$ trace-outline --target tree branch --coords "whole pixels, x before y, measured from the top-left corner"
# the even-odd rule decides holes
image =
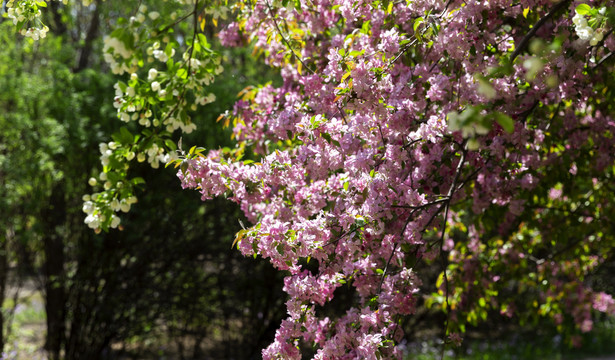
[[[551,9],[545,16],[538,20],[515,48],[515,50],[511,56],[510,61],[512,64],[517,56],[527,49],[530,40],[534,37],[537,31],[550,19],[559,11],[563,8],[570,3],[570,0],[563,0],[554,5]]]

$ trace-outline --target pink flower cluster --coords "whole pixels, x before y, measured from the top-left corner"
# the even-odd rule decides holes
[[[550,0],[439,1],[381,2],[338,0],[295,1],[296,6],[276,7],[270,0],[258,0],[220,34],[224,44],[236,44],[243,35],[262,50],[269,65],[279,67],[284,81],[281,87],[264,86],[249,100],[239,100],[232,112],[234,136],[242,146],[250,146],[261,160],[253,163],[237,161],[230,152],[212,151],[205,157],[187,160],[190,166],[179,174],[185,188],[199,188],[204,199],[228,193],[254,225],[240,241],[238,247],[245,255],[258,254],[289,274],[285,282],[288,316],[276,334],[275,342],[262,352],[265,359],[301,359],[300,341],[310,342],[318,348],[316,359],[367,359],[402,358],[396,345],[404,335],[398,320],[414,313],[423,289],[434,289],[434,284],[424,284],[413,269],[419,261],[436,266],[430,259],[440,256],[457,265],[449,281],[466,283],[456,312],[472,306],[472,295],[496,284],[511,284],[514,269],[541,274],[554,281],[541,283],[541,300],[555,299],[568,309],[583,331],[592,326],[588,308],[612,312],[613,300],[606,293],[592,297],[591,288],[571,285],[592,267],[583,262],[555,263],[567,259],[566,246],[555,247],[549,259],[535,258],[527,247],[540,248],[564,235],[551,226],[559,220],[553,208],[567,204],[566,194],[582,194],[598,190],[613,166],[615,123],[594,85],[608,67],[588,71],[589,56],[605,56],[604,48],[590,52],[586,43],[577,42],[571,20],[576,2],[554,3]],[[357,300],[340,319],[320,316],[318,308],[331,300],[342,285],[354,289]],[[594,214],[612,207],[597,204],[593,214],[580,214],[591,233],[580,240],[594,243],[588,253],[601,253],[596,246],[611,239],[594,228],[602,223]],[[551,174],[563,167],[562,177],[578,175],[598,179],[587,187],[562,187]],[[493,237],[500,237],[499,247],[490,253],[490,261],[510,266],[511,274],[494,274],[494,268],[480,260]],[[460,114],[471,108],[478,109],[461,131],[450,131],[447,114]],[[534,23],[557,6],[561,7],[533,34],[530,30]],[[451,223],[466,224],[465,237],[452,237]],[[505,131],[505,122],[489,120],[491,115],[512,119],[511,132]],[[492,215],[499,223],[489,233],[482,221]],[[512,316],[513,303],[501,311]],[[450,335],[454,342],[462,341],[459,335]],[[445,283],[439,290],[450,296]],[[305,270],[316,262],[316,271]],[[499,306],[495,297],[488,306]]]

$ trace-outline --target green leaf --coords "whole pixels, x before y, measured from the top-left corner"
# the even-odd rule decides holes
[[[276,246],[276,250],[280,255],[284,255],[284,248],[283,244],[280,244]]]
[[[365,51],[363,48],[362,50],[358,51],[360,50],[354,50],[350,52],[350,56],[355,57],[360,56],[358,55],[362,55],[366,52]]]
[[[207,49],[211,47],[210,46],[208,42],[207,37],[202,33],[198,33],[198,40],[202,47]]]
[[[128,131],[126,127],[121,127],[120,130],[119,138],[122,144],[130,144],[132,143],[134,138],[132,134]]]
[[[362,24],[361,33],[365,34],[369,34],[370,31],[372,27],[371,26],[371,20],[368,20]]]
[[[127,84],[121,81],[117,81],[119,82],[117,83],[119,87],[122,92],[126,92],[127,86],[128,88]]]
[[[141,184],[145,184],[145,180],[143,178],[139,177],[134,177],[136,178],[131,179],[131,182],[135,185]]]
[[[496,122],[507,132],[511,134],[514,130],[514,122],[512,118],[505,114],[498,112],[494,114]]]
[[[170,161],[165,164],[165,168],[166,168],[172,165],[176,168],[181,164],[182,160],[180,159],[177,159]]]
[[[588,15],[590,12],[592,8],[589,5],[585,4],[579,4],[576,8],[575,10],[577,14],[582,15]]]
[[[416,34],[418,28],[420,25],[424,20],[424,18],[422,17],[418,17],[414,22],[413,26],[413,30]]]
[[[177,147],[174,141],[170,139],[165,139],[164,144],[165,142],[166,147],[171,151],[175,151],[177,148]]]
[[[489,99],[493,99],[497,94],[496,90],[493,87],[489,81],[483,77],[480,77],[476,80],[478,80],[478,92],[482,95]]]

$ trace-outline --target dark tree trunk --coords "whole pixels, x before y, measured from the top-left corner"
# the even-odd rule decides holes
[[[8,242],[12,239],[14,234],[11,228],[7,229],[4,237],[0,239],[0,304],[3,304],[6,297],[6,288],[8,276]],[[5,339],[6,335],[4,331],[5,327],[5,322],[6,320],[2,311],[0,311],[0,352],[4,351]]]
[[[6,296],[6,287],[8,276],[8,243],[14,236],[14,232],[11,224],[6,220],[10,218],[9,215],[10,210],[6,209],[6,206],[1,206],[5,209],[0,209],[0,306],[3,304]],[[5,327],[5,321],[4,312],[0,310],[0,353],[2,353],[4,349],[6,335],[4,331]],[[4,180],[5,176],[3,172],[0,170],[0,187],[4,190]],[[2,196],[2,192],[0,190],[0,196]],[[0,141],[4,141],[1,137]]]
[[[66,297],[64,280],[65,276],[64,271],[64,244],[62,236],[57,231],[57,227],[61,226],[65,223],[66,211],[64,194],[64,190],[61,184],[56,184],[53,188],[48,207],[42,211],[42,221],[45,227],[45,234],[43,240],[45,257],[44,272],[45,307],[47,318],[47,332],[45,348],[48,352],[49,360],[59,360],[65,336]]]
[[[65,34],[67,30],[66,24],[62,20],[62,15],[60,12],[60,3],[55,1],[48,2],[48,6],[52,14],[53,22],[51,27],[51,31],[57,36],[61,36]]]
[[[77,73],[87,68],[88,66],[93,47],[93,43],[97,37],[99,29],[100,21],[100,12],[101,0],[97,0],[95,9],[92,15],[92,18],[86,36],[84,44],[81,50],[77,66],[75,67],[74,72]]]

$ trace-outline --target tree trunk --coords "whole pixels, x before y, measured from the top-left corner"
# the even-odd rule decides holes
[[[4,304],[4,301],[6,297],[6,288],[8,276],[8,244],[10,240],[14,237],[14,233],[9,225],[9,229],[6,229],[5,236],[0,239],[0,304]],[[0,310],[0,353],[3,352],[6,339],[5,338],[6,335],[4,330],[5,328],[5,321],[4,312]]]
[[[64,244],[62,238],[55,228],[64,224],[66,215],[66,209],[64,195],[64,190],[61,184],[56,184],[53,188],[48,207],[41,212],[43,216],[42,221],[45,226],[45,234],[43,240],[45,257],[44,272],[45,302],[45,307],[47,318],[47,334],[45,348],[48,352],[49,360],[59,360],[65,336],[65,318],[66,312],[65,307],[66,299],[64,277]]]
[[[8,275],[8,243],[14,236],[14,231],[9,219],[10,210],[6,209],[7,207],[5,202],[1,207],[5,209],[0,209],[0,353],[3,353],[5,342],[5,323],[4,312],[1,310],[3,306],[6,295],[6,286]],[[0,168],[0,187],[4,190],[4,181],[5,177]],[[0,196],[2,196],[4,192],[0,191]],[[0,141],[4,141],[1,137]]]
[[[51,27],[52,33],[58,36],[61,36],[65,34],[67,30],[66,24],[62,20],[62,15],[60,12],[59,8],[61,5],[57,2],[51,1],[47,3],[53,17],[53,21]]]
[[[97,0],[95,9],[92,15],[92,18],[86,36],[84,44],[81,50],[78,63],[74,70],[75,74],[87,68],[92,51],[93,47],[93,43],[96,39],[98,35],[99,26],[100,22],[100,12],[101,0]]]

